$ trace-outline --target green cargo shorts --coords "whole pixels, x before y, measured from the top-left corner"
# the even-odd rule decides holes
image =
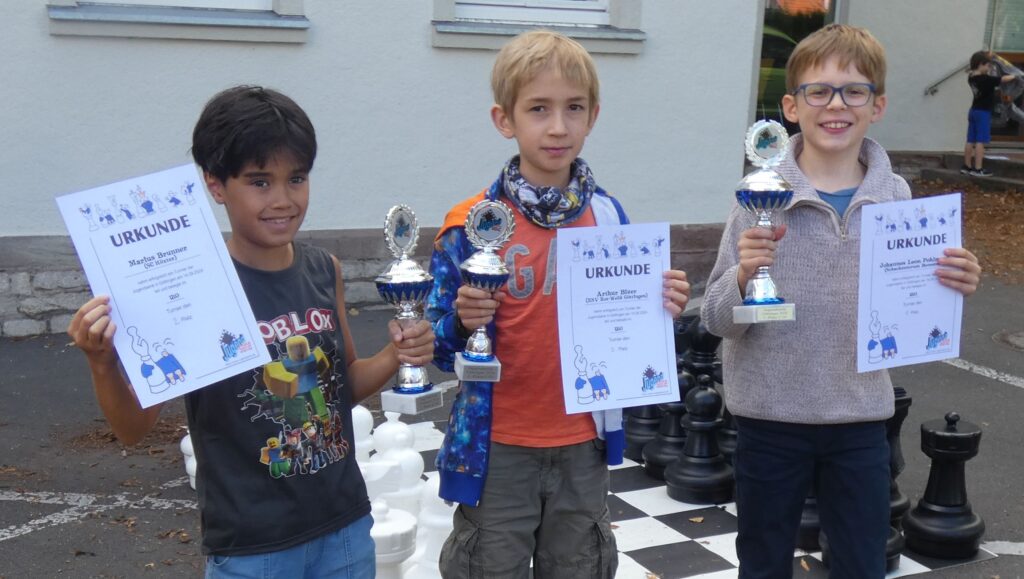
[[[613,579],[617,566],[616,544],[611,529],[607,501],[609,480],[603,441],[596,439],[581,444],[550,448],[532,448],[491,443],[489,470],[479,507],[460,505],[454,515],[454,529],[444,545],[440,558],[440,574],[446,579],[529,579],[531,566],[533,579]]]

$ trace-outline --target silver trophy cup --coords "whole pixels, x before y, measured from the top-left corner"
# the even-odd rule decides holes
[[[758,218],[756,226],[774,230],[772,218],[774,213],[785,209],[791,201],[793,194],[792,186],[774,169],[785,158],[789,148],[789,138],[783,126],[776,121],[760,120],[750,127],[746,136],[745,145],[747,157],[758,169],[744,177],[738,185],[735,193],[738,205]],[[789,320],[795,319],[795,307],[779,296],[767,266],[760,266],[748,281],[745,290],[744,305],[734,308],[734,322],[739,323],[752,323]]]
[[[421,318],[422,304],[432,288],[433,277],[408,256],[414,251],[418,236],[418,225],[415,213],[406,205],[396,205],[389,210],[386,218],[384,232],[387,247],[396,258],[375,281],[378,292],[385,302],[399,309],[395,317],[403,327],[411,327]],[[399,367],[394,391],[401,394],[414,394],[429,391],[433,386],[424,367],[403,363]]]
[[[502,287],[508,279],[509,271],[497,251],[510,239],[515,227],[514,219],[511,209],[503,203],[485,200],[474,205],[468,214],[465,226],[467,237],[472,245],[478,250],[462,263],[460,267],[464,283],[472,287],[492,292]],[[468,339],[464,350],[456,358],[456,373],[461,380],[492,381],[500,380],[500,364],[494,355],[492,342],[485,327],[481,326],[474,331]]]

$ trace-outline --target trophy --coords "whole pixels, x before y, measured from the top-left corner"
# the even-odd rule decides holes
[[[748,131],[745,140],[746,156],[758,169],[744,177],[738,185],[735,194],[740,207],[757,217],[757,227],[774,229],[772,218],[773,212],[785,209],[793,195],[792,187],[774,168],[782,162],[789,150],[789,138],[783,126],[776,121],[762,120],[753,124]],[[734,307],[733,312],[734,323],[752,323],[795,320],[795,306],[778,295],[773,281],[769,275],[768,266],[760,266],[749,280],[745,289],[744,305]]]
[[[503,286],[509,277],[509,272],[503,261],[497,254],[497,250],[510,239],[515,227],[513,214],[508,206],[499,202],[484,200],[474,205],[470,210],[465,223],[465,229],[468,240],[478,250],[462,263],[460,267],[464,282],[471,287],[493,292]],[[500,380],[500,363],[494,356],[492,342],[484,325],[474,331],[467,341],[464,351],[456,354],[455,371],[460,380],[494,382]]]
[[[414,251],[419,232],[417,220],[413,211],[407,205],[396,205],[388,211],[385,222],[384,234],[387,247],[395,258],[375,281],[378,292],[385,302],[399,309],[395,317],[402,327],[409,327],[421,318],[420,312],[424,300],[432,288],[433,277],[408,256]],[[444,403],[440,390],[435,392],[424,367],[401,362],[396,378],[396,382],[391,391],[381,392],[382,409],[409,414],[415,414],[439,407]]]

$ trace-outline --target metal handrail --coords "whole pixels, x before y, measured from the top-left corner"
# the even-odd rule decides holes
[[[968,70],[969,64],[963,64],[965,65],[960,65],[936,82],[929,86],[924,91],[924,96],[930,96],[936,94],[939,86],[951,78],[960,73],[966,72]]]

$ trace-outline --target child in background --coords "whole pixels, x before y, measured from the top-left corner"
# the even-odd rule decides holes
[[[995,104],[995,92],[1001,83],[1013,81],[1014,75],[991,76],[992,53],[988,51],[978,51],[971,56],[968,83],[973,94],[973,99],[968,114],[968,129],[964,155],[964,164],[959,171],[963,174],[969,174],[977,176],[991,176],[992,172],[983,168],[985,147],[991,140],[991,125],[992,111]]]

